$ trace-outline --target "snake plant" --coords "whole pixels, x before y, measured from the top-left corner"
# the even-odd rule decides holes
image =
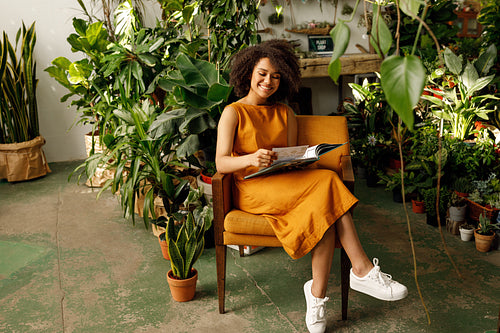
[[[39,135],[39,129],[37,103],[36,96],[36,88],[38,80],[36,78],[36,63],[33,56],[33,51],[36,43],[35,22],[27,29],[23,22],[23,26],[18,30],[15,42],[15,46],[12,45],[5,31],[3,33],[3,41],[0,42],[0,143],[12,143],[28,141],[33,139]],[[20,58],[17,57],[18,45],[20,49]]]

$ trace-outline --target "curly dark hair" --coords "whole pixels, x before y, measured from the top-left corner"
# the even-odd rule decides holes
[[[270,101],[279,101],[289,97],[298,92],[300,85],[300,68],[291,44],[285,40],[273,39],[254,46],[247,47],[233,56],[230,75],[230,84],[234,86],[234,93],[239,97],[243,97],[247,95],[250,89],[251,78],[255,65],[263,58],[268,58],[273,66],[277,69],[281,76],[280,83],[278,90],[270,97]]]

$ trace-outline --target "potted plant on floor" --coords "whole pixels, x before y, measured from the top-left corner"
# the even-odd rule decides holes
[[[444,186],[440,191],[439,212],[436,209],[437,188],[433,188],[427,189],[422,191],[425,205],[426,216],[426,220],[427,224],[434,226],[438,226],[437,217],[438,212],[439,214],[441,225],[445,221],[448,204],[450,193]]]
[[[494,239],[496,235],[495,231],[499,229],[499,228],[496,224],[492,224],[489,218],[487,218],[485,214],[480,214],[479,219],[478,228],[474,230],[474,235],[475,239],[476,249],[481,252],[488,252]]]
[[[470,193],[473,189],[471,184],[471,180],[466,177],[461,177],[456,179],[453,183],[452,188],[456,194],[460,197],[468,197]]]
[[[450,220],[457,222],[461,222],[465,221],[466,215],[466,211],[467,207],[466,200],[458,195],[457,192],[452,192],[450,198],[449,207],[448,211]]]
[[[213,215],[209,206],[202,207],[198,206],[193,212],[188,211],[183,221],[179,221],[173,216],[170,217],[167,224],[167,235],[168,249],[171,265],[171,269],[167,274],[167,278],[172,296],[176,301],[183,302],[191,300],[195,295],[198,272],[192,267],[202,254],[205,244],[204,234],[210,227],[212,223]]]
[[[36,65],[33,53],[36,41],[35,22],[28,28],[23,24],[16,37],[16,47],[12,46],[5,31],[3,35],[3,42],[0,42],[0,179],[6,179],[10,182],[21,181],[37,178],[45,175],[51,171],[46,160],[42,147],[46,142],[39,132],[38,111],[36,95],[36,89],[38,81],[36,77]],[[20,57],[16,57],[17,45],[21,48]]]

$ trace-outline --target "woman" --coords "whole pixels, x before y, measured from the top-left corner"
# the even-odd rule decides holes
[[[272,147],[297,146],[297,123],[293,111],[287,105],[277,102],[297,92],[300,85],[300,73],[297,60],[289,43],[285,41],[272,40],[245,49],[236,54],[232,63],[230,82],[241,99],[225,108],[219,121],[216,160],[217,170],[222,173],[233,173],[235,181],[234,204],[241,210],[266,217],[286,251],[292,258],[298,259],[311,251],[312,265],[312,280],[307,281],[304,286],[307,309],[305,321],[310,332],[324,332],[326,327],[325,308],[327,286],[337,235],[352,263],[351,275],[351,288],[380,299],[392,301],[404,298],[407,294],[407,288],[380,271],[376,257],[371,263],[360,243],[349,211],[358,201],[343,184],[335,172],[312,167],[243,180],[245,176],[271,164],[277,158]]]

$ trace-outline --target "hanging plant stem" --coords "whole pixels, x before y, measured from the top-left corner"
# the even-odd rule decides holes
[[[398,147],[401,166],[401,190],[403,201],[403,206],[406,218],[409,238],[411,247],[412,253],[414,272],[414,278],[418,293],[425,312],[428,320],[429,326],[431,323],[430,315],[422,294],[418,280],[418,274],[416,256],[415,247],[411,230],[411,224],[406,203],[405,193],[404,174],[404,163],[402,147],[402,142],[401,125],[402,121],[400,117],[398,117],[397,134],[396,138],[398,143]]]

